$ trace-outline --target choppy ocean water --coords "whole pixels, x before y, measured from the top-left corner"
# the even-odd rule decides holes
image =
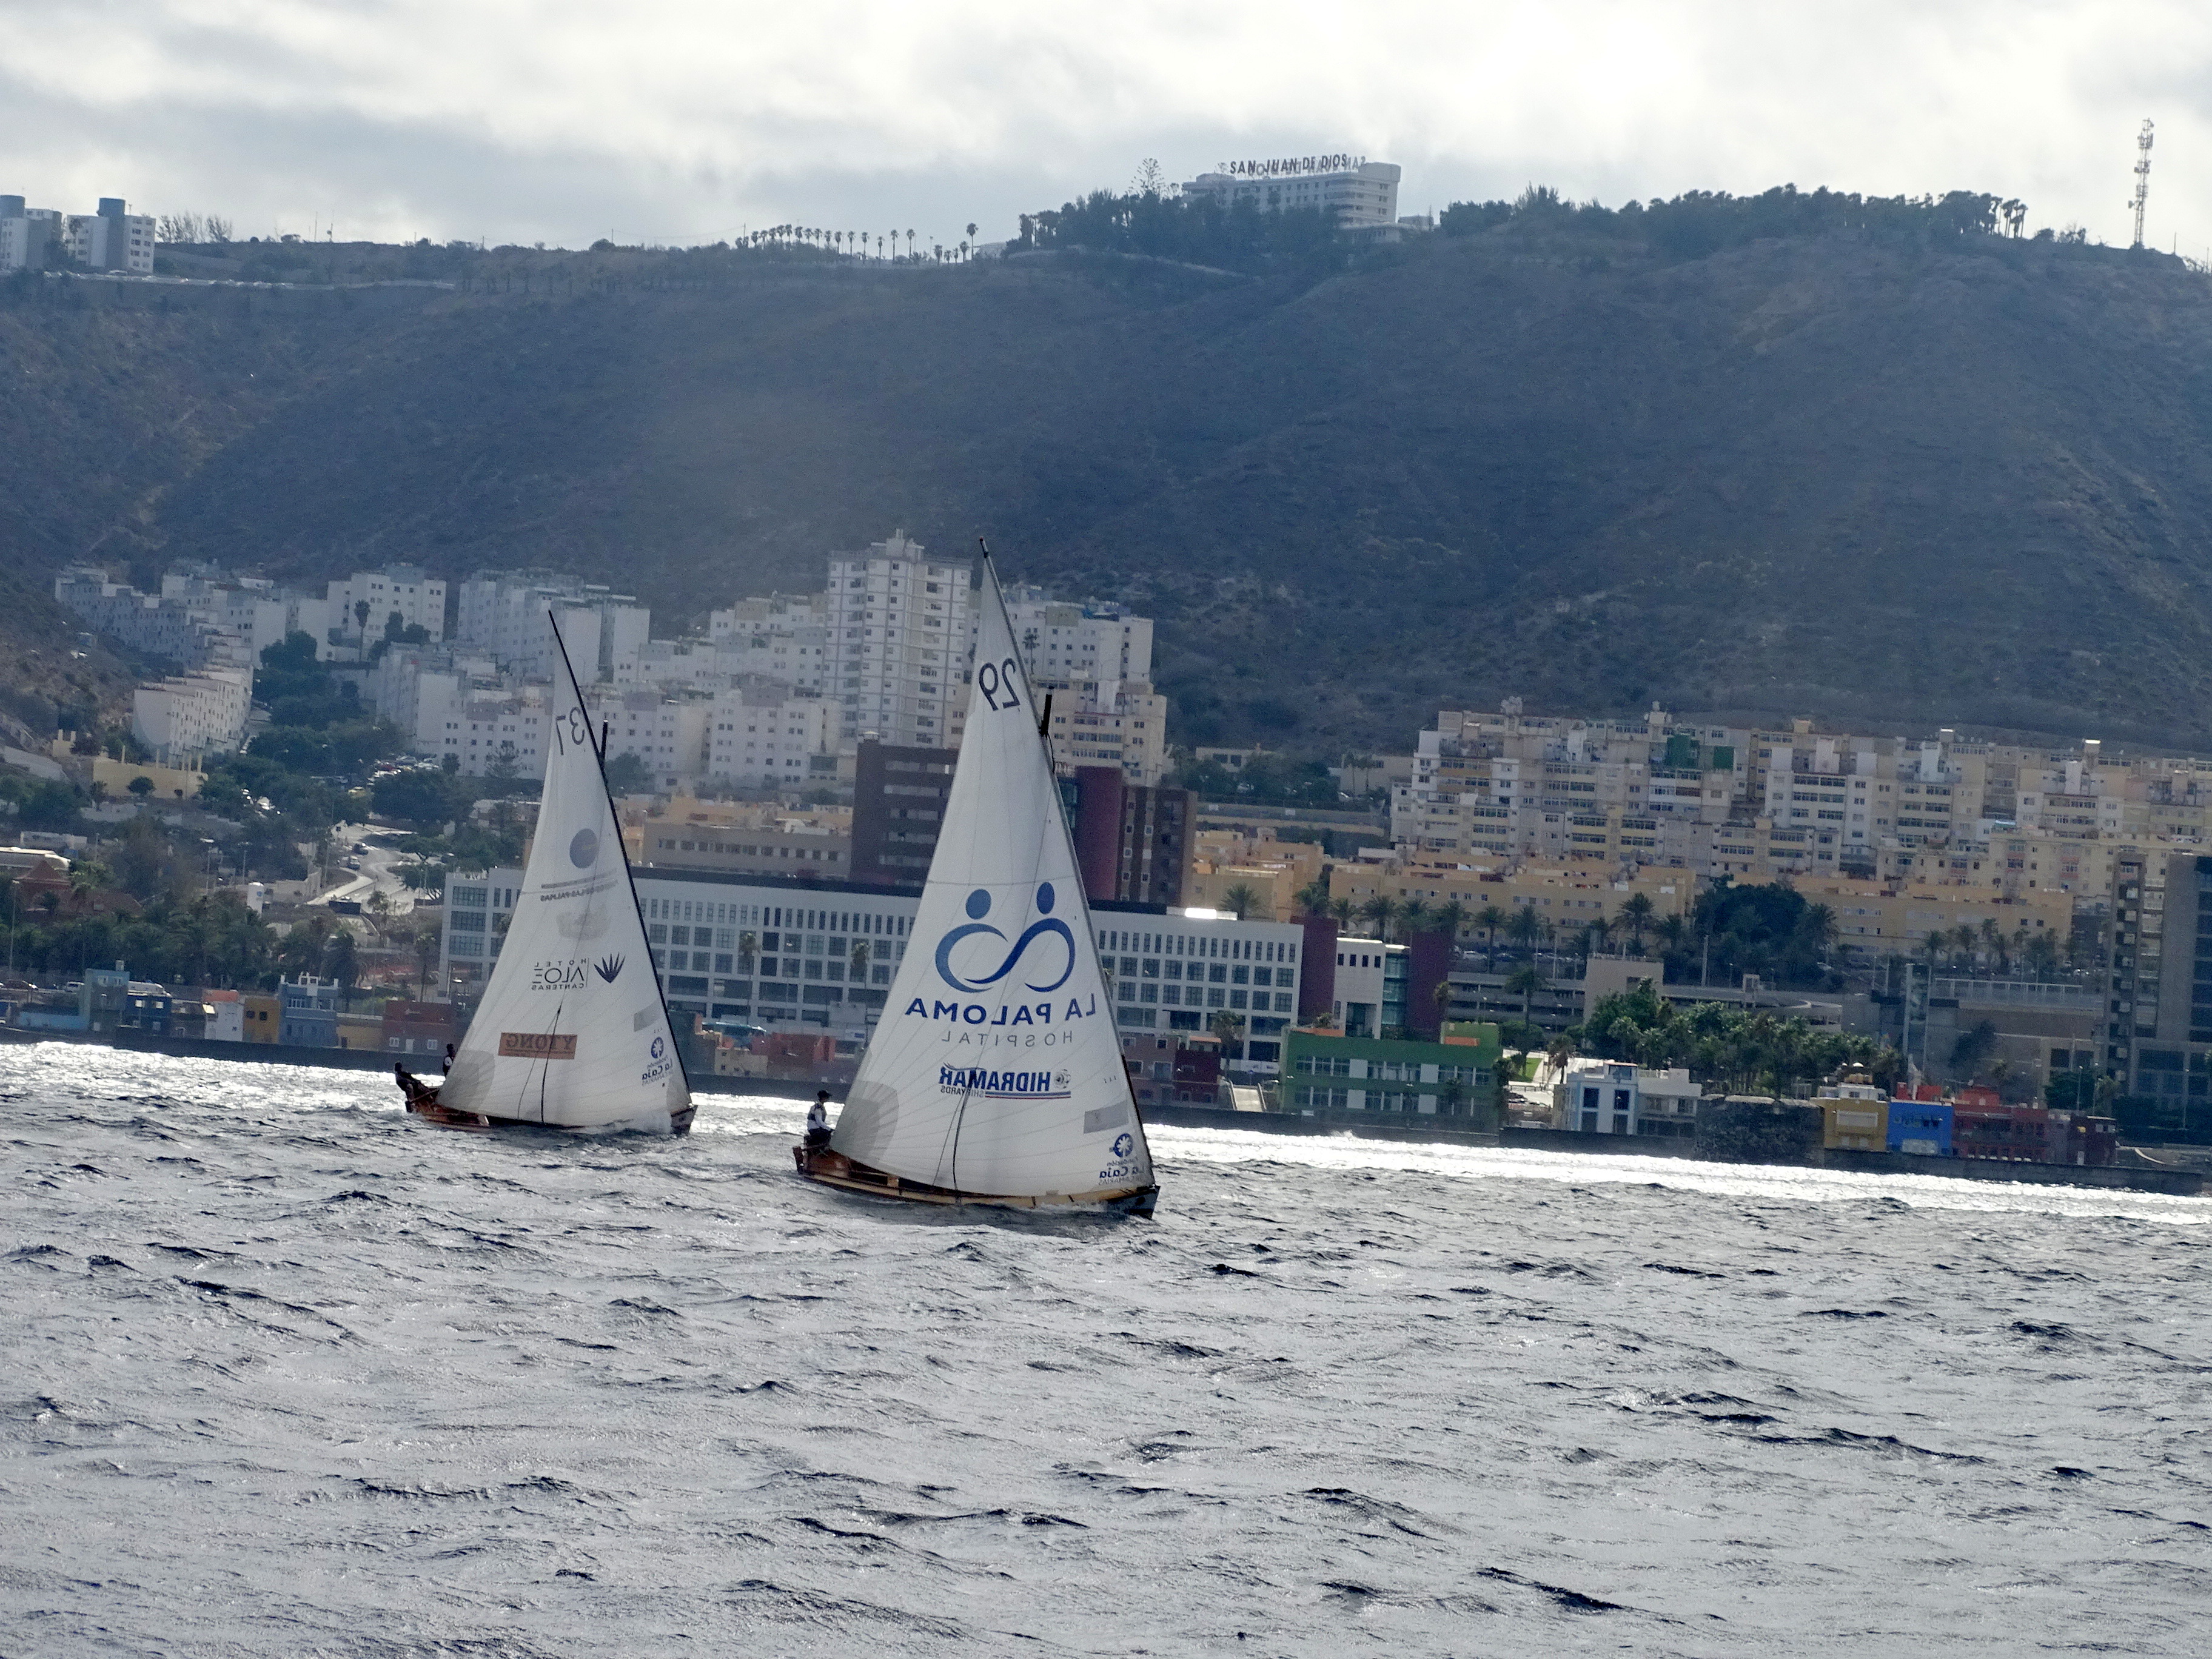
[[[56,1045],[0,1051],[7,1155],[0,1220],[0,1654],[2202,1654],[2212,1642],[2212,1362],[2204,1291],[2212,1200],[1164,1129],[1153,1132],[1164,1193],[1153,1224],[918,1212],[804,1186],[789,1174],[797,1106],[708,1097],[687,1140],[464,1137],[408,1122],[380,1076],[163,1059]]]

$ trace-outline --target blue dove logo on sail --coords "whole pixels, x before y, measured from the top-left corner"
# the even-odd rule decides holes
[[[970,921],[944,934],[934,953],[934,963],[940,978],[957,990],[976,995],[1011,975],[1038,941],[1056,939],[1064,953],[1056,977],[1046,981],[1028,978],[1022,981],[1030,992],[1050,993],[1066,982],[1075,969],[1078,955],[1073,937],[1066,922],[1050,915],[1056,900],[1052,883],[1044,881],[1036,890],[1036,908],[1043,915],[1018,935],[995,969],[972,981],[962,977],[952,967],[951,957],[955,948],[966,939],[981,935],[1005,941],[1004,932],[984,921],[994,902],[988,889],[976,888],[964,903]]]

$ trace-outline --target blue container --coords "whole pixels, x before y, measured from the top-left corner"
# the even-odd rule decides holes
[[[1890,1151],[1927,1156],[1950,1156],[1954,1154],[1954,1107],[1947,1103],[1893,1100],[1889,1106],[1887,1146]]]

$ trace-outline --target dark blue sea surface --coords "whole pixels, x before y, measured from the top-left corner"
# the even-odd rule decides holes
[[[2207,1200],[1163,1128],[1157,1221],[1048,1220],[903,1207],[803,1185],[790,1172],[798,1106],[708,1097],[690,1139],[473,1138],[410,1122],[380,1075],[158,1058],[58,1044],[0,1051],[6,1144],[0,1356],[0,1654],[383,1656],[1167,1654],[2202,1655],[2212,1639],[2212,1333],[2206,1322]]]

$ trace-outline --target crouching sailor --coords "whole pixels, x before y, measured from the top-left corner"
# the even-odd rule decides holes
[[[817,1152],[828,1148],[831,1133],[827,1109],[830,1097],[830,1091],[822,1089],[817,1094],[807,1114],[805,1142],[807,1152]]]

